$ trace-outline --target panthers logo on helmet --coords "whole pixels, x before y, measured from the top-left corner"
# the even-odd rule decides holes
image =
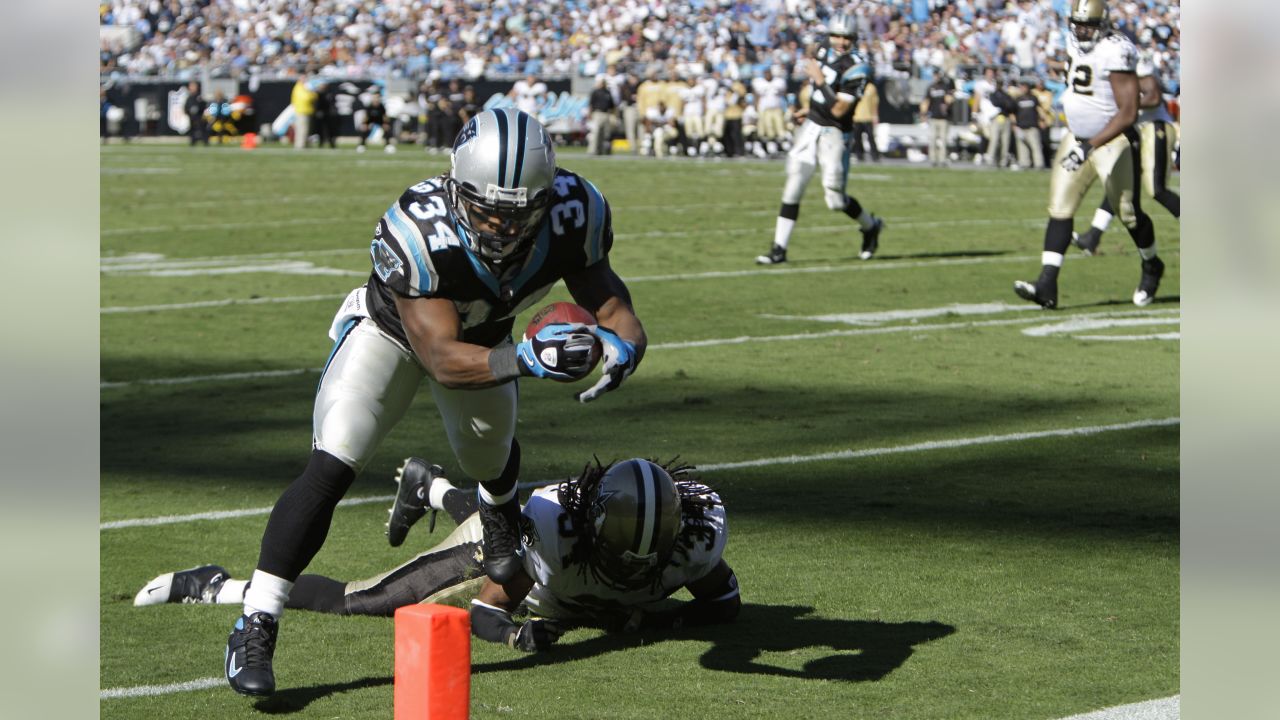
[[[477,136],[477,121],[473,116],[459,133],[453,146],[453,151],[456,152]]]

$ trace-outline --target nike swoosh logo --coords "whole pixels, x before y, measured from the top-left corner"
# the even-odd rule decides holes
[[[243,669],[243,666],[239,668],[235,667],[235,658],[234,653],[230,654],[228,660],[227,675],[228,679],[236,677]]]
[[[150,594],[154,593],[155,591],[163,589],[164,585],[157,585],[159,586],[152,587],[147,589],[147,593]]]

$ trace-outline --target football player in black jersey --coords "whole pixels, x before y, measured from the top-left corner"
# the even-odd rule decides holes
[[[321,376],[313,413],[313,449],[307,467],[276,502],[264,533],[258,563],[244,598],[244,612],[228,638],[224,672],[233,690],[248,695],[270,695],[275,687],[272,660],[280,616],[295,581],[324,543],[334,508],[387,433],[403,417],[424,378],[430,389],[462,472],[477,480],[485,573],[503,586],[521,569],[520,508],[516,494],[521,448],[516,440],[517,380],[521,376],[571,381],[590,373],[589,357],[597,338],[603,346],[602,377],[576,397],[584,403],[620,386],[644,356],[646,335],[632,308],[629,291],[610,267],[608,255],[613,239],[609,205],[589,180],[557,167],[552,140],[536,118],[514,109],[482,111],[466,124],[453,145],[450,172],[413,185],[393,203],[374,228],[371,250],[373,270],[366,285],[353,291],[340,308],[329,333],[336,343]],[[539,301],[561,279],[577,303],[594,314],[598,324],[550,324],[532,337],[513,344],[510,335],[515,316]]]
[[[776,221],[774,241],[769,252],[756,258],[758,264],[772,265],[785,262],[788,243],[799,214],[800,200],[817,167],[821,166],[825,201],[830,210],[842,212],[859,224],[862,236],[860,259],[868,260],[875,254],[884,223],[862,207],[858,201],[845,192],[848,172],[852,126],[852,110],[863,93],[870,71],[864,60],[852,51],[855,41],[855,21],[853,16],[843,12],[832,15],[827,24],[829,45],[820,50],[817,57],[806,61],[805,70],[811,82],[809,108],[796,113],[797,122],[801,122],[787,160],[787,176],[782,195],[782,204]]]

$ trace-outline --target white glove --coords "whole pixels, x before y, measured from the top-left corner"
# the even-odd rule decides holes
[[[1088,154],[1092,151],[1093,147],[1087,142],[1077,142],[1067,153],[1063,158],[1061,164],[1064,169],[1070,172],[1074,172],[1080,169],[1084,165],[1087,160]]]

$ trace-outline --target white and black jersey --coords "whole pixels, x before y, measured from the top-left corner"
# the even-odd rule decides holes
[[[440,298],[452,300],[462,321],[463,341],[492,348],[509,337],[515,316],[541,299],[559,279],[605,259],[612,246],[611,211],[603,196],[590,182],[575,173],[559,169],[553,184],[555,196],[533,245],[521,264],[508,269],[499,277],[468,248],[466,230],[457,221],[445,187],[445,175],[425,180],[407,189],[378,222],[371,245],[373,270],[368,285],[367,307],[378,325],[410,349],[393,296]]]
[[[607,583],[572,560],[574,544],[578,541],[578,536],[560,502],[557,487],[546,487],[533,492],[523,511],[529,529],[526,537],[525,570],[536,582],[524,601],[530,612],[540,616],[554,618],[587,618],[626,608],[640,608],[663,599],[689,584],[706,576],[719,564],[727,541],[727,523],[723,504],[718,494],[707,488],[701,488],[710,503],[696,523],[686,519],[677,540],[673,555],[656,584],[636,589],[622,589]]]
[[[1088,139],[1099,133],[1118,111],[1110,79],[1111,72],[1134,73],[1137,68],[1137,50],[1131,41],[1122,34],[1111,32],[1096,41],[1088,52],[1083,49],[1074,35],[1068,34],[1068,53],[1070,61],[1067,77],[1067,88],[1062,97],[1063,108],[1070,131],[1078,139]]]
[[[840,54],[828,47],[821,50],[816,58],[821,64],[826,85],[830,87],[837,100],[844,100],[854,105],[862,97],[870,72],[869,67],[861,57],[855,53]],[[810,97],[809,118],[819,125],[838,128],[846,132],[852,131],[852,113],[848,113],[837,119],[821,93],[816,92],[816,87]]]

